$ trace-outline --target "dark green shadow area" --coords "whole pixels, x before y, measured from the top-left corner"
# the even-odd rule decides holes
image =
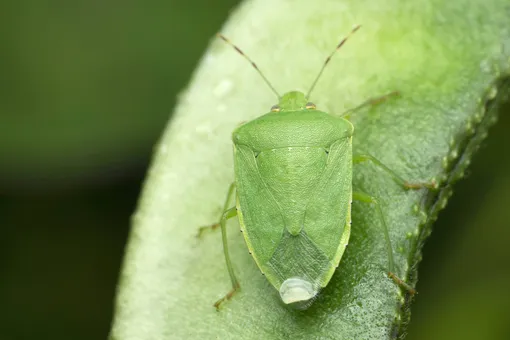
[[[203,0],[189,2],[153,0],[137,2],[99,1],[50,1],[23,0],[2,2],[0,13],[0,36],[2,55],[0,61],[0,340],[34,339],[105,339],[110,327],[116,286],[130,222],[153,148],[170,115],[178,94],[186,84],[209,39],[213,36],[237,1],[233,0],[210,2]]]
[[[510,157],[508,151],[510,140],[508,132],[510,128],[510,104],[507,103],[501,110],[499,121],[489,132],[489,137],[473,160],[472,166],[468,172],[466,178],[455,185],[454,194],[433,228],[433,232],[423,251],[423,260],[419,267],[418,295],[412,309],[412,317],[409,329],[408,340],[443,339],[455,339],[478,340],[489,339],[502,340],[510,337],[510,328],[508,324],[507,312],[510,307],[510,293],[506,287],[510,287],[510,251],[508,245],[510,241],[510,211],[508,207],[510,203]]]

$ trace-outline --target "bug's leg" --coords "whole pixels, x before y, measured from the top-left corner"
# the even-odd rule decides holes
[[[234,182],[230,184],[226,199],[223,207],[222,214],[220,217],[220,221],[223,215],[223,212],[227,210],[229,207],[234,194],[235,184],[235,182]],[[210,230],[214,230],[220,227],[220,222],[219,222],[213,224],[205,226],[200,227],[196,236],[200,238],[205,231]]]
[[[236,207],[234,207],[224,211],[220,223],[222,234],[222,238],[224,253],[225,258],[227,267],[230,277],[232,285],[232,289],[222,298],[215,302],[214,306],[219,310],[221,304],[226,301],[230,299],[240,287],[240,286],[234,272],[229,253],[227,236],[226,225],[226,221],[230,218],[237,216],[237,211]]]
[[[197,237],[200,237],[205,230],[213,230],[221,227],[222,235],[222,240],[225,259],[232,285],[232,289],[221,299],[215,302],[214,306],[219,310],[220,305],[225,301],[229,300],[240,287],[240,286],[234,272],[229,253],[227,238],[226,221],[231,218],[237,216],[237,211],[236,207],[228,208],[232,199],[234,195],[235,185],[234,181],[229,187],[228,193],[225,201],[222,214],[219,222],[208,226],[200,227],[198,232]]]
[[[390,239],[387,226],[382,210],[380,206],[375,198],[365,193],[361,192],[353,192],[353,200],[355,200],[367,203],[374,204],[382,224],[384,237],[386,241],[388,254],[388,277],[392,279],[395,283],[403,288],[407,291],[412,295],[416,294],[416,290],[410,286],[397,276],[394,272],[394,265],[393,250]]]
[[[343,112],[340,116],[340,117],[344,117],[349,115],[354,112],[355,112],[364,107],[369,106],[376,105],[381,103],[387,100],[392,97],[401,95],[398,91],[393,91],[391,92],[386,94],[378,97],[370,98],[359,105],[353,108],[347,110]]]
[[[427,183],[411,183],[405,180],[396,173],[374,157],[370,155],[366,154],[358,154],[353,156],[353,164],[357,164],[362,162],[369,161],[373,162],[377,166],[388,173],[396,183],[400,185],[406,189],[420,189],[422,188],[437,189],[437,183],[433,182]]]

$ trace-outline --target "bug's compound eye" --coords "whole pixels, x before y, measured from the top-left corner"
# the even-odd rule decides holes
[[[290,278],[284,281],[281,286],[279,292],[282,300],[285,304],[289,304],[297,302],[306,301],[312,299],[317,293],[317,291],[310,282],[300,278],[294,277],[295,278]]]
[[[271,112],[280,112],[281,109],[279,105],[273,105],[271,108]]]
[[[316,109],[316,105],[310,102],[308,102],[305,106],[306,109]]]

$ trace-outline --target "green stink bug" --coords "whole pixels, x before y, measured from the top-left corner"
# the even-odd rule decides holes
[[[200,229],[199,235],[207,228],[221,228],[224,253],[233,289],[224,297],[214,304],[217,309],[223,301],[230,299],[240,286],[233,269],[228,248],[226,226],[227,219],[237,216],[248,248],[260,270],[278,291],[283,302],[301,308],[308,307],[321,289],[327,285],[339,264],[350,237],[351,217],[351,202],[355,199],[374,204],[380,217],[388,250],[389,276],[411,292],[415,291],[393,274],[393,252],[385,221],[377,201],[369,195],[352,190],[352,164],[369,160],[387,172],[394,180],[405,188],[420,188],[433,185],[408,183],[371,155],[352,155],[353,126],[345,116],[361,107],[382,101],[397,92],[369,100],[337,117],[319,110],[308,99],[330,59],[360,26],[356,26],[336,47],[334,51],[328,56],[306,95],[302,92],[292,91],[280,96],[253,61],[222,35],[217,35],[248,60],[278,97],[280,102],[271,108],[270,112],[242,125],[233,131],[235,182],[230,186],[222,215],[218,223]],[[230,206],[235,191],[236,206]]]

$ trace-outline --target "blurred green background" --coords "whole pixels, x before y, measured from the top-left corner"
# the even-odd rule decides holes
[[[134,210],[153,147],[168,120],[178,94],[186,85],[209,40],[220,27],[237,1],[229,0],[210,2],[205,0],[179,1],[49,1],[24,0],[2,3],[0,9],[0,229],[0,339],[105,339],[109,330],[116,284],[129,229],[130,215]],[[424,250],[424,259],[420,266],[418,292],[407,339],[510,339],[509,307],[510,267],[510,162],[509,151],[510,106],[508,102],[501,111],[500,119],[474,160],[467,178],[457,184],[453,198],[442,213]]]

